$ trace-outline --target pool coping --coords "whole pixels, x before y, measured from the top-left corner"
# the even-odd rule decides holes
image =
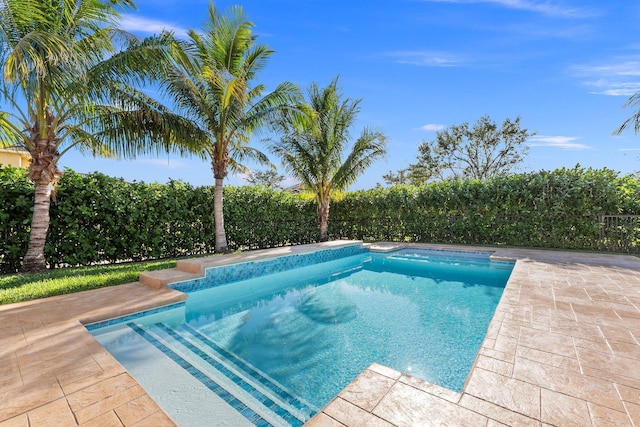
[[[640,425],[640,259],[632,256],[555,251],[451,245],[400,244],[405,247],[492,252],[492,259],[517,261],[462,393],[455,393],[377,364],[371,365],[309,422],[310,426],[401,425],[423,424],[432,425]],[[153,276],[150,284],[135,283],[22,303],[0,306],[0,427],[46,425],[176,425],[117,362],[81,325],[185,300],[185,294],[166,288],[161,282],[184,274],[194,276],[199,272],[172,272],[163,277]],[[215,257],[214,263],[230,263],[357,243],[350,240],[249,252]],[[399,247],[397,243],[377,243],[369,246],[372,251],[383,251]],[[201,273],[211,260],[197,259]]]

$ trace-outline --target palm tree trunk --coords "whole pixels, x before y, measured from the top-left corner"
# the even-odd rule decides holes
[[[48,184],[40,182],[35,182],[35,199],[30,234],[28,250],[23,260],[20,272],[36,272],[45,270],[46,266],[44,252],[50,217],[49,213],[52,184]]]
[[[220,252],[224,253],[229,252],[224,225],[223,206],[223,178],[215,178],[214,197],[214,213],[215,235],[215,252]]]
[[[36,121],[30,131],[30,140],[32,141],[31,158],[28,177],[35,184],[35,193],[34,204],[28,249],[22,263],[21,272],[35,272],[45,270],[46,266],[44,251],[50,218],[49,210],[52,192],[61,175],[57,165],[60,155],[57,150],[60,141],[56,134],[52,124],[54,120],[53,114],[47,109],[44,123],[46,132],[43,138],[40,134],[40,124]]]
[[[320,230],[320,242],[328,241],[328,221],[330,204],[330,200],[328,198],[319,202],[317,209],[318,218],[319,222]]]

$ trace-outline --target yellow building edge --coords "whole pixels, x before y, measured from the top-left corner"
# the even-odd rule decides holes
[[[31,159],[29,152],[21,148],[9,147],[0,148],[0,167],[9,166],[25,168],[28,168],[30,163]]]

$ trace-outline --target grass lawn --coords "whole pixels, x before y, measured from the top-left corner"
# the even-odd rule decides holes
[[[176,260],[161,260],[144,262],[57,269],[41,273],[31,274],[20,274],[0,275],[0,304],[7,304],[64,294],[134,282],[138,280],[139,274],[146,271],[173,268],[176,264]]]

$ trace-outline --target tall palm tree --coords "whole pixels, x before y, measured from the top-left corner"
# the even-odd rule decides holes
[[[35,184],[35,198],[28,250],[23,260],[22,271],[38,271],[46,268],[44,249],[49,222],[49,208],[52,191],[61,175],[58,165],[59,158],[73,148],[89,154],[118,157],[169,149],[179,138],[188,140],[190,136],[169,132],[168,125],[181,119],[172,116],[138,88],[146,82],[159,78],[176,49],[171,35],[163,35],[142,40],[117,28],[118,13],[115,8],[132,7],[132,0],[0,0],[0,62],[2,70],[0,94],[11,111],[0,113],[0,145],[22,147],[30,152],[32,159],[29,169],[29,177]]]
[[[328,221],[332,190],[344,190],[351,184],[375,161],[386,153],[386,145],[387,139],[383,133],[364,128],[349,151],[351,136],[350,132],[360,110],[359,105],[362,99],[343,98],[338,86],[337,76],[326,88],[322,89],[314,82],[308,90],[308,103],[286,115],[277,124],[277,128],[282,134],[281,140],[272,144],[270,148],[272,152],[280,157],[286,169],[308,189],[315,193],[320,231],[320,241],[328,240]]]
[[[230,171],[249,171],[241,162],[248,158],[263,164],[269,163],[266,155],[249,145],[249,136],[273,120],[273,116],[299,101],[300,95],[296,86],[288,82],[281,83],[273,91],[263,95],[266,88],[263,84],[254,83],[258,72],[263,69],[273,51],[263,44],[258,44],[252,31],[253,23],[245,19],[242,8],[237,5],[223,15],[210,3],[208,20],[203,32],[189,31],[191,63],[170,74],[163,85],[164,93],[173,100],[178,112],[191,122],[194,128],[189,132],[197,132],[202,136],[196,151],[210,160],[215,181],[214,196],[215,252],[228,252],[228,246],[224,224],[223,205],[223,182]]]

